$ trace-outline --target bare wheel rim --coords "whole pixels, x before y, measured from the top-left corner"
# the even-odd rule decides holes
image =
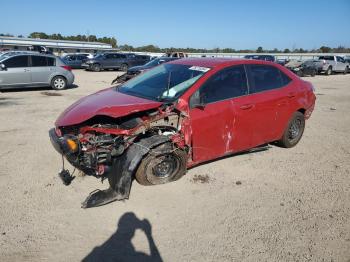
[[[171,155],[166,155],[160,158],[158,162],[153,168],[153,175],[157,177],[158,178],[164,178],[169,177],[177,171],[179,166],[179,160]]]
[[[65,87],[65,83],[64,79],[60,78],[56,78],[54,81],[54,84],[55,88],[59,89],[63,89]]]
[[[291,141],[296,140],[299,136],[301,132],[301,129],[302,123],[300,119],[297,118],[293,120],[289,128],[288,133],[288,139]]]

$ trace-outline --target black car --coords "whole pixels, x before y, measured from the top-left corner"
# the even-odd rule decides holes
[[[266,61],[275,62],[276,58],[275,60],[275,56],[271,55],[248,55],[244,56],[245,59],[249,59],[262,60]]]
[[[86,54],[68,54],[60,58],[64,61],[64,63],[72,68],[77,69],[83,68],[82,65],[88,58],[88,55]]]
[[[150,60],[150,56],[140,55],[136,55],[132,53],[102,53],[97,55],[93,58],[88,60],[81,65],[88,70],[96,71],[96,72],[100,71],[104,69],[118,69],[123,71],[127,71],[129,67],[140,65],[142,65],[146,63]]]
[[[141,66],[135,66],[128,69],[126,73],[118,77],[112,81],[112,84],[116,82],[118,83],[122,83],[130,79],[143,72],[144,71],[148,70],[163,63],[178,59],[180,58],[172,57],[160,57],[152,60],[146,64],[145,64]]]
[[[319,61],[317,60],[309,60],[305,61],[295,61],[287,63],[285,66],[290,70],[296,74],[301,77],[304,76],[309,75],[313,77],[314,76],[319,72]]]

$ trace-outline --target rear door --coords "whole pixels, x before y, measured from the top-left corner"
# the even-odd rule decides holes
[[[47,85],[49,82],[50,77],[53,71],[54,71],[54,67],[53,66],[49,66],[48,61],[48,59],[53,59],[55,58],[50,58],[45,56],[33,55],[31,57],[31,76],[33,85]]]
[[[285,123],[289,117],[290,113],[290,103],[297,95],[293,88],[289,84],[292,80],[277,68],[271,65],[255,64],[251,64],[246,66],[248,74],[250,90],[249,101],[248,106],[251,107],[251,116],[253,120],[252,125],[252,145],[253,147],[279,139],[281,133],[285,127]]]
[[[11,57],[1,62],[1,63],[5,65],[5,69],[0,71],[0,86],[9,87],[19,87],[29,85],[31,82],[31,75],[29,65],[29,56],[27,55],[21,55],[19,56]]]

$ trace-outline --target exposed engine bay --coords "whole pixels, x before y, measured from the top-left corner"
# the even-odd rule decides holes
[[[186,116],[171,105],[164,105],[159,108],[135,113],[119,118],[99,115],[77,125],[59,127],[50,131],[50,138],[55,148],[75,167],[87,175],[96,177],[102,180],[108,179],[110,186],[108,190],[94,192],[83,202],[82,207],[87,208],[102,205],[117,200],[128,198],[132,180],[136,175],[136,179],[139,183],[144,185],[159,184],[179,179],[186,171],[186,164],[189,147],[185,145],[182,129],[182,122]],[[73,178],[68,171],[63,168],[59,175],[67,186]],[[149,154],[153,155],[152,165],[143,166],[139,163]]]

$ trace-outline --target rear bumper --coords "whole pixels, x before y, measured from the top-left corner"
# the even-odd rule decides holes
[[[70,73],[66,75],[67,83],[68,86],[72,85],[74,83],[75,77],[73,73],[72,72],[68,72]]]

